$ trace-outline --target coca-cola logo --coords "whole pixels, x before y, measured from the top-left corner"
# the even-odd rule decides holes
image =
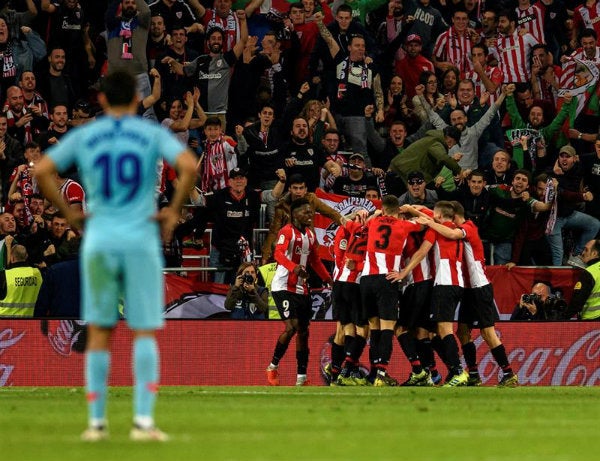
[[[25,335],[25,331],[18,334],[15,334],[12,329],[8,328],[0,332],[0,357],[4,354],[6,350],[18,343]],[[0,363],[0,387],[10,385],[9,378],[11,374],[14,369],[14,365]]]
[[[565,385],[592,386],[600,383],[600,330],[592,330],[577,339],[568,347],[561,346],[553,347],[536,347],[528,348],[519,346],[511,349],[508,355],[512,368],[518,373],[520,385]],[[492,383],[496,381],[501,372],[489,350],[482,358],[479,365],[480,375],[484,383],[488,382]],[[483,341],[480,336],[475,342],[477,348],[482,345]]]

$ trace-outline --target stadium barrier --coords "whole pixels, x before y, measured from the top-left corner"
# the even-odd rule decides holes
[[[266,385],[265,369],[269,362],[276,340],[282,329],[281,322],[218,320],[199,321],[189,320],[169,320],[158,335],[161,352],[161,385]],[[523,385],[595,385],[600,383],[600,322],[573,322],[536,323],[498,322],[497,330],[504,343],[514,369]],[[77,320],[49,320],[45,326],[38,320],[5,320],[0,320],[0,386],[83,386],[83,349],[85,330]],[[309,377],[313,385],[324,385],[323,368],[330,358],[330,339],[336,327],[332,322],[316,321],[311,325],[310,346]],[[112,339],[112,366],[110,381],[111,385],[131,385],[131,337],[125,324],[120,323]],[[480,372],[484,384],[496,384],[500,371],[478,333],[474,338],[477,348]],[[295,381],[295,357],[293,343],[280,365],[281,385],[293,385]],[[390,374],[402,380],[408,376],[410,367],[398,346],[395,342],[390,369]],[[368,350],[362,356],[363,365],[368,367]],[[445,372],[444,366],[440,364],[440,371]]]
[[[534,281],[545,281],[551,283],[554,292],[569,302],[572,295],[572,291],[581,270],[568,267],[516,267],[509,271],[503,266],[487,266],[487,274],[494,288],[495,299],[500,320],[508,320],[512,313],[522,294],[529,293]],[[166,305],[165,309],[167,318],[196,319],[214,317],[228,317],[228,313],[223,306],[228,286],[211,283],[206,283],[206,279],[201,276],[190,271],[186,276],[181,276],[171,273],[165,274]],[[328,290],[316,290],[312,293],[313,319],[331,319],[331,308]]]

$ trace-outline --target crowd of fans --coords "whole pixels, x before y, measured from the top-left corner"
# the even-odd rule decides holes
[[[198,156],[198,182],[189,200],[198,207],[193,218],[177,232],[180,240],[191,232],[201,234],[209,221],[220,227],[211,249],[211,264],[236,268],[243,259],[240,248],[253,248],[252,231],[258,224],[260,202],[267,203],[272,235],[262,250],[265,262],[270,257],[274,235],[289,219],[289,203],[307,194],[316,209],[340,224],[345,218],[313,197],[316,187],[345,196],[375,198],[394,193],[405,203],[432,206],[438,199],[459,201],[488,244],[489,262],[508,265],[582,265],[580,255],[587,241],[597,237],[600,229],[600,144],[599,121],[600,3],[596,1],[555,0],[551,1],[505,0],[498,2],[407,0],[305,0],[296,3],[280,0],[73,0],[0,0],[0,97],[5,104],[0,116],[0,179],[4,213],[0,217],[0,237],[4,243],[3,266],[11,261],[6,249],[16,244],[24,246],[30,264],[43,269],[71,258],[78,236],[68,230],[63,219],[39,194],[32,173],[39,158],[68,131],[101,115],[96,97],[101,79],[111,70],[124,69],[136,75],[140,97],[139,114],[169,126]],[[74,170],[55,180],[71,206],[85,208],[85,193]],[[175,172],[165,164],[156,185],[162,201],[168,200]]]

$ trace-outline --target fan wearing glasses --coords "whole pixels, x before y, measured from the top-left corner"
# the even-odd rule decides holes
[[[408,189],[399,199],[400,205],[410,204],[411,205],[422,205],[432,209],[439,199],[438,198],[437,192],[426,188],[426,183],[424,175],[419,171],[410,172],[407,179]]]

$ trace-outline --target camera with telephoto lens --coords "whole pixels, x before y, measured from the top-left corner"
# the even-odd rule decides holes
[[[249,284],[253,284],[254,282],[254,277],[250,274],[243,274],[242,279],[243,283]]]
[[[524,303],[533,304],[541,299],[539,295],[531,293],[532,294],[524,294],[523,297],[523,301]]]

